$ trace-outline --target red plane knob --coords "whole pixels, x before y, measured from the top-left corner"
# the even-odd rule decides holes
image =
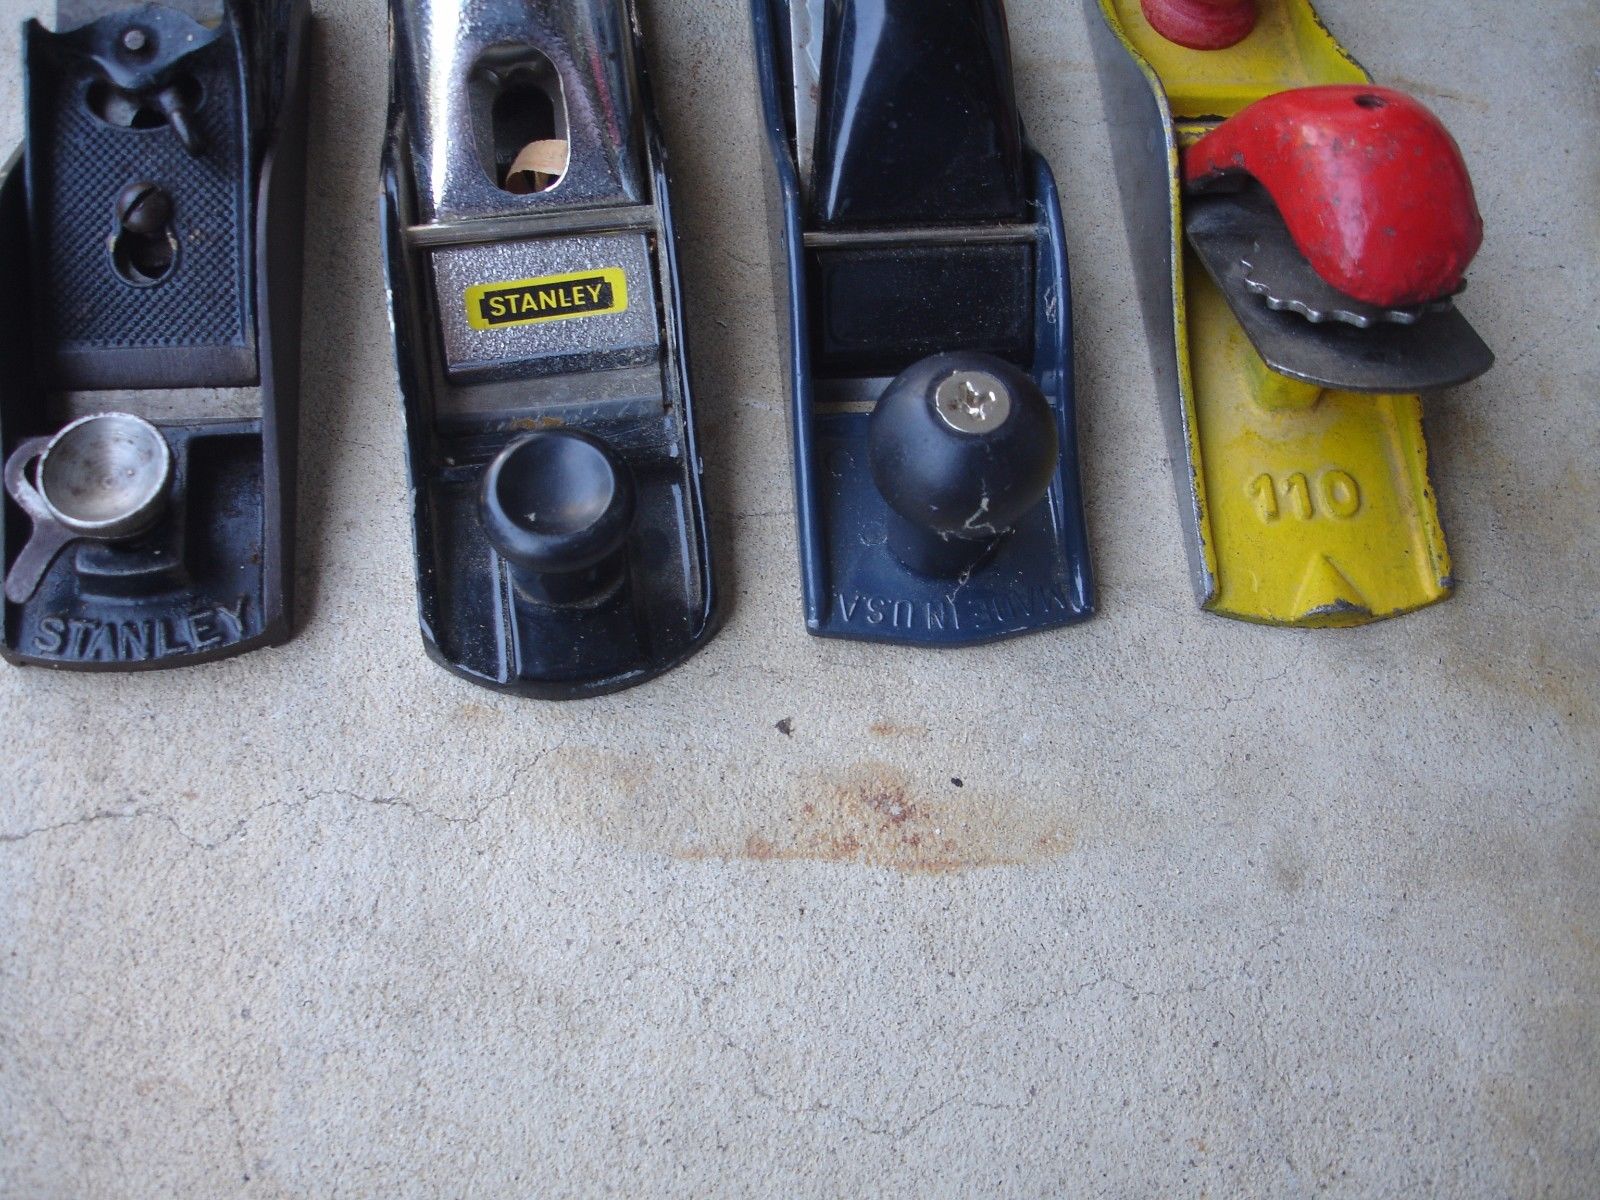
[[[1225,49],[1240,42],[1254,30],[1258,15],[1256,0],[1141,0],[1144,14],[1156,31],[1169,40],[1190,49],[1209,51]]]
[[[1252,104],[1196,142],[1184,153],[1184,182],[1193,191],[1226,184],[1230,177],[1250,175],[1270,193],[1300,251],[1323,279],[1346,294],[1373,305],[1401,307],[1424,303],[1456,292],[1483,239],[1483,224],[1466,164],[1456,141],[1430,111],[1403,93],[1377,87],[1342,85],[1284,91]]]

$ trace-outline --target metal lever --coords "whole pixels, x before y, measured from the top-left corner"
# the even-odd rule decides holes
[[[5,595],[12,604],[23,604],[30,600],[59,552],[76,539],[115,541],[135,536],[153,525],[165,507],[173,470],[172,451],[159,431],[143,419],[122,412],[89,416],[71,423],[52,438],[36,438],[25,442],[6,460],[5,489],[33,521],[33,534],[6,574]],[[30,480],[28,471],[37,462],[37,484]]]
[[[43,578],[58,555],[77,536],[57,522],[28,477],[28,471],[50,443],[50,438],[35,438],[23,443],[5,463],[5,489],[33,522],[33,532],[5,575],[4,597],[13,604],[23,604],[32,598]]]
[[[198,157],[203,153],[205,145],[204,140],[189,111],[184,97],[176,86],[167,86],[158,91],[155,96],[156,103],[185,149],[191,157]]]

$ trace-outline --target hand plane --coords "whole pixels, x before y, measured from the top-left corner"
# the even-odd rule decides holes
[[[393,0],[391,121],[383,163],[382,222],[396,359],[406,421],[421,625],[427,651],[444,667],[487,688],[549,700],[594,696],[636,685],[677,665],[715,634],[718,618],[665,153],[654,116],[632,0]]]
[[[751,0],[764,126],[768,137],[780,335],[786,348],[806,624],[815,635],[917,645],[964,646],[1075,623],[1093,614],[1094,594],[1078,470],[1068,267],[1060,204],[1050,167],[1027,143],[1017,108],[1006,19],[1000,0]]]
[[[121,0],[60,0],[54,30],[32,20],[24,28],[25,141],[0,178],[0,389],[0,444],[4,460],[4,656],[15,663],[101,671],[166,668],[219,658],[286,640],[292,631],[293,541],[304,193],[307,6],[263,0],[175,0],[132,7]]]
[[[1484,232],[1466,165],[1455,142],[1435,117],[1411,97],[1378,86],[1334,39],[1306,0],[1087,0],[1144,314],[1163,405],[1196,588],[1203,608],[1238,619],[1284,626],[1351,626],[1395,616],[1447,599],[1455,584],[1430,478],[1420,395],[1469,381],[1490,370],[1494,357],[1455,304]]]

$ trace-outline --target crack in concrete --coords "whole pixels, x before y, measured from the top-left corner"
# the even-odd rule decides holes
[[[340,799],[377,808],[401,809],[418,816],[464,827],[478,824],[492,808],[513,798],[526,774],[538,768],[553,750],[547,749],[538,752],[528,761],[514,770],[509,781],[503,790],[485,800],[468,815],[459,816],[433,809],[400,795],[387,796],[366,794],[350,789],[332,789],[316,792],[301,792],[303,799],[307,802],[330,799]]]
[[[124,810],[104,809],[72,819],[13,832],[0,833],[0,845],[20,844],[33,838],[110,821],[156,820],[168,826],[191,847],[206,851],[215,851],[242,836],[258,816],[270,809],[287,806],[302,808],[307,804],[321,800],[336,799],[379,808],[400,808],[418,816],[460,826],[476,825],[494,806],[512,799],[526,774],[541,764],[551,751],[547,749],[536,753],[531,760],[515,770],[510,781],[502,791],[485,800],[469,815],[459,816],[429,808],[400,795],[390,796],[369,795],[350,789],[332,789],[313,792],[301,789],[296,798],[271,800],[254,807],[237,820],[225,834],[210,841],[192,833],[170,814],[158,808],[134,807]]]
[[[1149,702],[1149,707],[1161,709],[1168,713],[1199,713],[1217,715],[1226,712],[1234,705],[1249,700],[1259,698],[1259,693],[1268,686],[1282,682],[1289,677],[1294,669],[1291,665],[1277,674],[1254,681],[1246,691],[1238,695],[1221,695],[1216,702],[1201,704],[1177,704],[1152,698]]]
[[[894,1142],[909,1136],[940,1112],[958,1102],[967,1102],[963,1096],[949,1096],[928,1108],[907,1122],[897,1125],[874,1125],[858,1115],[829,1102],[817,1101],[796,1105],[787,1102],[783,1097],[764,1088],[759,1081],[759,1067],[754,1052],[724,1035],[721,1039],[725,1049],[731,1050],[744,1057],[749,1086],[758,1098],[770,1104],[790,1118],[836,1114],[871,1136],[887,1137]]]
[[[1137,1000],[1164,999],[1202,994],[1228,979],[1236,978],[1248,970],[1259,956],[1267,950],[1278,945],[1291,931],[1285,926],[1243,954],[1230,968],[1172,987],[1143,989],[1115,974],[1103,972],[1067,991],[1041,999],[1009,1005],[993,1017],[984,1019],[980,1026],[988,1027],[1013,1017],[1029,1020],[1037,1014],[1064,1002],[1075,999],[1090,990],[1112,984]],[[980,1027],[976,1025],[969,1029],[969,1033]]]
[[[1456,580],[1458,585],[1492,592],[1512,604],[1520,612],[1526,611],[1529,604],[1528,594],[1517,595],[1498,584],[1483,579],[1457,575]],[[1563,601],[1550,597],[1544,597],[1543,603],[1580,624],[1592,621],[1600,616],[1600,605],[1585,613]]]
[[[939,1113],[954,1105],[986,1111],[1017,1113],[1027,1110],[1037,1102],[1038,1091],[1036,1087],[1029,1089],[1029,1099],[1020,1103],[1007,1103],[982,1100],[958,1094],[949,1096],[923,1110],[908,1120],[898,1124],[873,1124],[865,1118],[827,1102],[817,1101],[797,1106],[785,1102],[784,1098],[764,1088],[757,1080],[758,1065],[752,1051],[724,1037],[724,1046],[744,1056],[752,1092],[790,1117],[836,1113],[865,1133],[877,1137],[886,1137],[893,1141],[900,1141],[914,1133]]]
[[[492,806],[507,798],[504,794],[492,798],[466,816],[459,816],[429,808],[401,796],[389,796],[369,795],[349,789],[333,789],[304,794],[304,799],[308,802],[328,800],[342,800],[352,804],[384,809],[401,809],[416,816],[451,824],[466,826],[478,823]]]
[[[227,833],[211,842],[189,832],[176,818],[161,810],[149,808],[135,808],[124,811],[102,810],[70,820],[9,833],[0,833],[0,844],[17,844],[39,836],[75,828],[84,827],[108,821],[132,821],[151,819],[164,823],[194,848],[209,851],[217,850],[244,833],[249,824],[263,811],[286,804],[286,800],[273,800],[258,806],[241,817]]]

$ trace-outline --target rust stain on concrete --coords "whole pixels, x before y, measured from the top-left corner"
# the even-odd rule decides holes
[[[915,770],[872,758],[829,769],[788,770],[779,758],[752,765],[742,787],[731,791],[678,757],[659,758],[564,746],[543,758],[539,769],[559,777],[555,800],[539,814],[546,820],[604,842],[688,861],[812,862],[871,867],[911,874],[935,875],[1044,862],[1066,855],[1076,846],[1082,815],[1075,806],[1064,813],[1060,798],[1036,795],[1020,784],[991,783],[968,774],[959,787],[947,769]]]
[[[933,796],[932,789],[915,784],[905,772],[885,764],[872,762],[855,765],[836,778],[808,780],[798,785],[789,803],[774,810],[762,829],[673,850],[674,856],[692,860],[743,859],[760,862],[819,862],[867,866],[917,874],[943,874],[993,867],[1022,865],[1054,858],[1070,851],[1076,842],[1075,831],[1059,819],[1049,819],[1038,805],[1013,805],[998,797],[986,797],[979,788],[952,790],[949,796]]]

